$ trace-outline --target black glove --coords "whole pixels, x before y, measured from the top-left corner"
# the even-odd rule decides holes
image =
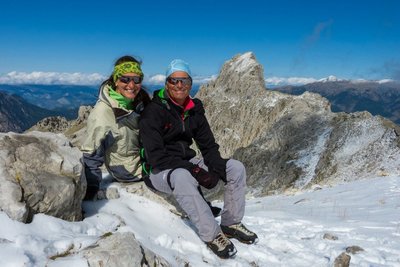
[[[213,162],[212,165],[208,166],[209,168],[209,172],[215,173],[215,174],[219,176],[219,180],[220,178],[225,184],[227,183],[226,172],[226,164],[229,159],[221,159],[223,160]]]
[[[197,180],[200,185],[208,189],[212,189],[213,188],[217,185],[220,178],[219,177],[216,173],[212,172],[208,172],[197,165],[195,165],[190,171],[190,172],[195,179]]]

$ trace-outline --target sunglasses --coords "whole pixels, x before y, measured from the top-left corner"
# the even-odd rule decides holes
[[[167,82],[171,84],[176,85],[180,82],[183,84],[181,85],[188,86],[192,84],[192,80],[191,77],[182,77],[184,78],[177,77],[173,78],[175,77],[168,77],[167,80]]]
[[[135,84],[140,84],[142,82],[143,78],[142,76],[131,76],[133,77],[127,76],[123,76],[119,77],[119,80],[123,83],[127,84],[131,82],[132,80],[134,83]]]

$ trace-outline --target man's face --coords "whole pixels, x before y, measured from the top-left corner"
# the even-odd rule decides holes
[[[178,71],[170,75],[167,79],[166,84],[166,88],[170,97],[176,102],[182,106],[189,95],[192,85],[192,81],[188,74],[186,72]]]

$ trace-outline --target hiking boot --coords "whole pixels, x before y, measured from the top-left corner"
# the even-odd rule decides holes
[[[229,238],[235,238],[242,243],[251,244],[258,242],[258,236],[253,232],[247,229],[242,223],[232,225],[228,226],[221,225],[221,229],[225,235]]]
[[[237,251],[233,244],[223,233],[219,233],[215,238],[213,241],[209,242],[206,243],[209,248],[218,256],[221,258],[225,259],[233,257],[236,253]]]

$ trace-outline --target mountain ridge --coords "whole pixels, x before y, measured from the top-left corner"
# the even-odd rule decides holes
[[[380,115],[400,124],[400,83],[392,82],[388,82],[382,83],[369,81],[357,82],[345,80],[340,80],[336,81],[327,81],[295,86],[290,85],[274,88],[270,90],[296,95],[300,95],[306,91],[320,94],[322,96],[327,98],[331,104],[333,112],[345,112],[350,113],[360,111],[367,111],[374,115]]]
[[[65,113],[49,110],[39,107],[29,103],[19,96],[15,95],[11,95],[7,93],[0,91],[0,132],[6,132],[10,131],[15,132],[21,132],[27,129],[42,119],[50,116],[65,115]]]

